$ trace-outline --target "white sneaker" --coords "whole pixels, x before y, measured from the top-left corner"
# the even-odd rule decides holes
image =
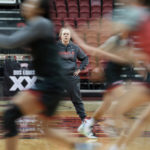
[[[99,150],[102,145],[101,143],[79,143],[75,144],[75,150]]]
[[[90,125],[88,121],[88,120],[85,119],[83,123],[78,127],[77,131],[87,137],[90,138],[94,139],[97,138],[94,134],[92,130],[93,130],[93,126]]]
[[[82,134],[83,134],[83,132],[84,128],[83,130],[85,122],[84,120],[78,128],[77,131]]]

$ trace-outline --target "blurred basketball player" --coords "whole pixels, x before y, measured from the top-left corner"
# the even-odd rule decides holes
[[[52,116],[56,109],[62,96],[63,87],[65,78],[64,78],[60,60],[59,57],[55,41],[55,37],[54,28],[52,23],[49,19],[49,10],[50,10],[49,6],[50,0],[25,0],[22,5],[22,14],[25,18],[27,23],[26,27],[25,27],[20,30],[9,36],[0,34],[0,48],[13,48],[25,46],[29,46],[31,49],[31,53],[33,57],[33,62],[34,68],[36,72],[37,78],[35,85],[29,90],[23,91],[16,95],[13,99],[12,103],[9,107],[3,114],[3,127],[5,131],[6,150],[16,150],[17,144],[17,139],[18,131],[17,126],[15,121],[19,118],[25,115],[38,115],[42,120],[46,122],[45,116]],[[76,143],[69,137],[62,135],[62,132],[55,130],[51,128],[44,127],[45,135],[46,137],[67,147],[71,149],[81,150],[82,149],[92,150],[96,148],[98,144],[88,144]]]
[[[144,14],[145,10],[146,9],[139,9],[138,11],[134,9],[128,8],[126,9],[131,10],[133,10],[134,14],[133,12],[134,15],[129,16],[129,15],[130,14],[126,15],[130,17],[128,17],[128,20],[126,21],[123,22],[124,21],[120,21],[124,23],[121,24],[125,23],[124,24],[123,27],[119,28],[122,29],[126,29],[127,31],[129,25],[131,27],[129,28],[134,27],[135,27],[135,25],[139,23],[136,23],[141,21],[142,20],[138,20],[140,15],[142,16]],[[100,49],[98,53],[98,49],[94,49],[93,47],[87,46],[85,43],[84,45],[80,40],[80,45],[83,49],[83,46],[88,53],[88,49],[90,52],[90,49],[96,52],[93,54],[92,52],[92,55],[97,55],[95,54],[99,55],[98,54],[102,56],[104,56],[104,58],[106,57],[114,61],[116,61],[119,59],[114,59],[114,55],[112,58],[111,56],[106,54],[106,56],[102,51],[101,53]],[[98,110],[94,115],[99,116],[101,112],[102,114],[103,112],[102,110],[104,109],[100,109],[101,111]],[[92,118],[90,127],[92,127],[93,123],[94,124],[93,122],[98,118],[94,117],[96,118],[95,120]],[[78,38],[74,38],[76,41],[76,43],[78,39],[79,40]],[[129,61],[130,59],[126,57],[128,59],[125,59]],[[105,102],[104,105],[102,106],[105,106]],[[81,42],[82,43],[82,47],[81,44]],[[106,104],[108,105],[107,102]],[[119,31],[121,31],[120,29]],[[128,11],[127,12],[128,14]]]

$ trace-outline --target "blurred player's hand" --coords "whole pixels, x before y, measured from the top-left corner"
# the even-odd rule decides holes
[[[90,81],[95,82],[100,82],[104,81],[104,71],[103,70],[100,66],[98,67],[93,68],[90,74],[90,79],[89,77]]]
[[[81,71],[79,68],[78,70],[74,72],[74,76],[78,76]]]

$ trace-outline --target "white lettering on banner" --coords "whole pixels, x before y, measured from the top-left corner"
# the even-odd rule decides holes
[[[35,70],[23,70],[23,75],[35,75]]]
[[[22,75],[22,71],[20,70],[14,70],[13,73],[13,75]]]
[[[23,75],[23,76],[27,75],[29,76],[30,75],[35,75],[35,70],[13,70],[13,75],[15,76],[20,75],[18,76]]]
[[[16,76],[11,76],[9,77],[13,82],[14,83],[13,86],[8,90],[12,91],[16,91],[18,89],[19,90],[23,90],[31,88],[32,84],[33,86],[34,84],[37,79],[37,77],[35,76],[31,77],[27,76],[21,76],[17,78]],[[22,84],[22,82],[25,80],[27,83],[28,84],[24,87]]]

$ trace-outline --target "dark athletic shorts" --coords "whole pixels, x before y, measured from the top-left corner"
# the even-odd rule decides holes
[[[51,81],[50,79],[40,78],[42,79],[37,79],[37,80],[34,86],[30,89],[28,91],[34,95],[37,96],[37,100],[39,100],[44,107],[45,108],[44,112],[40,112],[44,115],[48,116],[52,116],[55,112],[58,105],[60,101],[61,99],[62,101],[64,91],[63,86],[64,85],[62,85],[56,81]]]

